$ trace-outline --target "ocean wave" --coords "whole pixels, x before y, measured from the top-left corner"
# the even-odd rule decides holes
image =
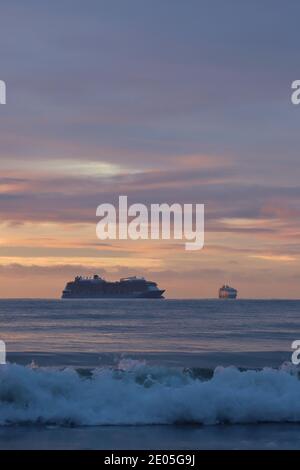
[[[151,366],[139,361],[121,361],[117,369],[105,368],[95,369],[89,374],[81,374],[73,368],[58,370],[12,364],[0,366],[0,425],[21,424],[32,424],[81,425],[89,426],[98,425],[137,425],[195,423],[210,425],[221,423],[296,422],[300,422],[300,382],[298,378],[298,369],[286,364],[279,369],[266,368],[258,371],[252,370],[241,371],[234,367],[217,367],[210,378],[204,378],[193,371]]]

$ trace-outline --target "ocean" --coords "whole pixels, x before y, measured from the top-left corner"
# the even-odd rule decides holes
[[[0,449],[257,449],[300,448],[300,393],[299,368],[291,363],[291,343],[300,338],[300,301],[287,300],[66,300],[0,300],[0,339],[6,342],[7,364],[0,366]]]

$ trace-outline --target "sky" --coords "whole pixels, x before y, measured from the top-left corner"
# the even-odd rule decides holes
[[[299,1],[255,0],[248,2],[237,0],[86,0],[64,0],[48,2],[13,0],[0,5],[0,77],[7,85],[7,105],[0,105],[0,297],[59,297],[66,282],[78,274],[87,275],[97,273],[110,280],[129,275],[142,275],[158,283],[170,298],[216,297],[219,286],[228,282],[238,289],[240,298],[299,298],[300,198],[300,108],[291,104],[291,83],[300,78],[299,39]],[[96,236],[96,207],[102,203],[117,203],[119,194],[126,194],[130,203],[205,203],[205,247],[199,251],[187,252],[179,240],[143,241],[99,240]]]

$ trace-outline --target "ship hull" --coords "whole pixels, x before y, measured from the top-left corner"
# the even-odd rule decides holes
[[[156,290],[158,291],[139,292],[135,293],[117,294],[113,294],[109,293],[105,294],[101,293],[96,293],[92,295],[88,294],[89,295],[72,292],[63,292],[61,298],[64,299],[163,299],[164,290]]]
[[[237,294],[220,294],[219,297],[221,299],[235,299],[237,298]]]

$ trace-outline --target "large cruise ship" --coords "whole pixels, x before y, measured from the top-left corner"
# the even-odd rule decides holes
[[[113,282],[109,282],[96,275],[92,276],[94,277],[88,278],[77,275],[73,281],[67,283],[65,288],[62,293],[62,299],[91,299],[114,298],[139,298],[158,299],[163,297],[164,290],[159,289],[156,283],[151,281],[148,281],[142,277],[132,277],[122,278],[118,281]]]
[[[237,290],[234,288],[227,285],[223,285],[219,290],[219,298],[222,299],[236,299],[237,295]]]

